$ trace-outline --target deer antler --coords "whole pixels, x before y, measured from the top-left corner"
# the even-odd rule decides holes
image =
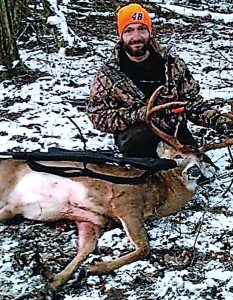
[[[196,152],[203,153],[212,150],[218,149],[229,146],[233,145],[233,138],[229,138],[222,142],[208,145],[204,145],[197,149],[196,150],[193,146],[187,145],[183,145],[173,136],[167,134],[154,125],[152,119],[153,115],[158,111],[171,108],[183,106],[187,104],[187,102],[170,102],[153,107],[155,99],[156,99],[159,94],[160,90],[165,86],[162,85],[156,89],[150,98],[148,102],[146,117],[146,122],[149,128],[161,138],[177,150],[183,153],[192,152]],[[231,107],[232,113],[228,114],[226,114],[228,117],[232,119],[233,111],[233,104],[231,104]]]
[[[160,90],[165,86],[162,85],[156,89],[150,98],[148,102],[146,117],[146,122],[149,128],[160,137],[167,142],[173,147],[181,152],[194,152],[194,150],[192,146],[187,145],[183,145],[174,137],[170,135],[169,135],[162,131],[157,127],[153,124],[152,119],[153,115],[158,111],[170,108],[178,107],[183,106],[187,104],[187,102],[171,102],[160,105],[153,107],[155,99],[156,99],[159,94]]]
[[[213,144],[205,145],[204,145],[199,148],[199,152],[203,153],[208,151],[222,148],[229,146],[232,146],[233,144],[233,138],[229,138],[227,139],[222,142]]]

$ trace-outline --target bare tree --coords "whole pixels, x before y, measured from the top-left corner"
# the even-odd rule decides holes
[[[14,32],[14,23],[13,19],[17,20],[15,14],[17,13],[18,7],[16,4],[18,2],[7,0],[0,0],[0,63],[4,68],[0,68],[0,80],[6,79],[14,75],[18,72],[25,71],[25,68],[20,59],[15,37]]]

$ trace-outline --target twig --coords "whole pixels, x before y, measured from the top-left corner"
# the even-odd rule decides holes
[[[222,197],[226,195],[231,189],[231,188],[233,185],[233,178],[230,184],[226,190],[222,195]],[[232,165],[233,163],[233,157],[230,146],[228,147],[227,147],[229,154],[231,162]]]
[[[193,245],[193,257],[191,262],[190,265],[193,266],[196,255],[196,250],[195,250],[198,238],[200,234],[202,226],[203,226],[205,216],[207,212],[207,209],[206,209],[203,214],[201,218],[201,222],[200,220],[198,226],[197,230],[197,234]]]
[[[83,149],[86,151],[87,149],[86,141],[79,126],[77,125],[71,117],[67,117],[76,128],[78,129],[79,133],[78,138],[82,141],[84,145]]]
[[[77,125],[71,117],[67,117],[76,128],[78,129],[79,133],[78,137],[82,142],[84,146],[83,147],[84,151],[88,150],[87,149],[86,141],[79,126]],[[87,169],[87,164],[85,161],[83,164],[84,169]]]
[[[227,147],[231,161],[232,164],[233,162],[233,156],[231,151],[231,147],[229,146]]]
[[[221,51],[218,50],[220,49],[215,48],[214,50],[220,54],[225,60],[232,64],[233,62],[233,61],[229,59],[225,56],[223,55]]]
[[[223,198],[229,191],[230,191],[232,186],[233,186],[233,178],[230,184],[226,190],[222,195]]]

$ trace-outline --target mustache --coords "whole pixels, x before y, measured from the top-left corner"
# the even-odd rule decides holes
[[[145,39],[136,39],[138,40],[133,40],[129,42],[129,46],[130,45],[139,44],[137,43],[145,44],[146,43]]]

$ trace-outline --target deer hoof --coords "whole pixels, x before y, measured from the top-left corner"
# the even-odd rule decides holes
[[[52,289],[56,291],[60,289],[66,281],[63,276],[60,275],[62,274],[57,273],[59,274],[54,275],[53,279],[50,285]]]

